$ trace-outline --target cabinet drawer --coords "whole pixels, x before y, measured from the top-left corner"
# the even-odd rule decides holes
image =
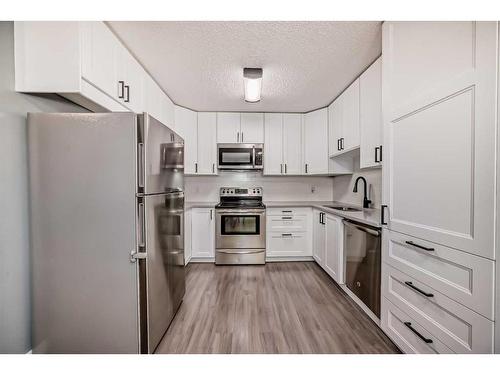
[[[443,343],[455,352],[464,354],[473,353],[493,353],[493,322],[449,298],[445,295],[384,263],[382,267],[382,295]]]
[[[309,214],[310,214],[312,209],[308,207],[274,207],[270,208],[266,208],[266,215],[269,216],[269,215],[276,216],[293,216],[300,215],[305,216]]]
[[[404,353],[422,354],[453,353],[453,351],[445,345],[420,325],[385,298],[382,298],[381,305],[381,326],[384,331]],[[423,340],[430,340],[433,342],[426,342]]]
[[[494,262],[486,259],[430,242],[388,230],[383,230],[382,261],[388,264],[454,300],[468,307],[489,319],[493,320],[494,284]]]
[[[267,255],[271,257],[274,256],[312,256],[310,246],[308,243],[308,237],[306,233],[280,233],[274,232],[267,235]]]
[[[267,231],[295,232],[307,231],[307,216],[271,216],[267,215]]]

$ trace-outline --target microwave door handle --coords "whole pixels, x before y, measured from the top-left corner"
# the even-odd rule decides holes
[[[252,147],[253,151],[253,169],[255,169],[255,165],[256,153],[255,146]]]

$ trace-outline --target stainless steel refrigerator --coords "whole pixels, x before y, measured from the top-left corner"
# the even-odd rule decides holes
[[[184,260],[184,195],[183,169],[184,147],[182,138],[166,126],[147,114],[119,113],[87,114],[61,114],[29,113],[28,120],[30,182],[32,295],[32,345],[34,353],[152,353],[160,342],[181,303],[185,289]]]

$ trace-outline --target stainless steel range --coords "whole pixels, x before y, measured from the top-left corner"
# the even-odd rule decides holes
[[[227,187],[220,188],[220,203],[215,207],[216,211],[216,252],[215,261],[216,265],[233,264],[265,264],[266,230],[266,223],[265,206],[262,202],[262,187],[249,188]]]

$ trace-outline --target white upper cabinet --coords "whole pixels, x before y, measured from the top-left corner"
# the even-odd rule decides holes
[[[360,144],[359,109],[360,90],[359,77],[329,106],[329,155],[334,156],[340,154],[359,148]]]
[[[304,115],[304,127],[303,132],[304,146],[304,173],[308,175],[321,174],[329,174],[328,145],[328,115],[327,108],[323,108]]]
[[[135,112],[139,112],[144,111],[143,94],[143,84],[145,71],[124,46],[115,41],[115,45],[117,60],[116,64],[117,66],[118,90],[121,94],[117,97],[123,101],[124,105],[132,111]]]
[[[197,113],[188,109],[177,106],[175,108],[175,121],[177,133],[183,137],[184,141],[184,172],[187,174],[196,174],[198,169],[198,136]]]
[[[217,112],[217,143],[264,143],[264,113],[246,113],[224,112]]]
[[[103,22],[72,22],[30,21],[24,22],[16,21],[14,25],[15,67],[16,92],[56,93],[94,112],[119,111],[149,112],[157,119],[173,128],[173,104],[163,91],[161,90],[133,56]]]
[[[264,143],[264,117],[263,113],[241,113],[241,131],[240,142],[245,143]]]
[[[284,173],[283,160],[283,115],[280,113],[265,113],[265,119],[264,158],[264,175],[279,175]]]
[[[304,171],[304,166],[302,158],[302,125],[303,115],[299,114],[283,114],[283,155],[284,173],[290,175],[301,175]]]
[[[103,22],[81,22],[82,57],[81,69],[82,78],[95,85],[111,97],[118,99],[121,94],[123,99],[123,86],[119,85],[119,80],[123,78],[119,78],[117,62],[119,58],[119,52],[115,37],[109,28]]]
[[[264,159],[264,174],[269,175],[300,175],[304,173],[304,165],[302,161],[302,114],[297,114],[265,113],[265,120]]]
[[[197,137],[198,143],[198,149],[197,174],[206,174],[211,175],[217,173],[217,117],[215,112],[198,112],[198,133]]]
[[[383,26],[383,96],[384,134],[383,203],[387,205],[385,215],[389,229],[450,247],[493,259],[495,244],[495,164],[497,69],[498,26],[496,22],[385,22]]]
[[[382,88],[381,84],[382,64],[382,58],[379,58],[361,75],[360,80],[360,148],[360,168],[364,168],[381,166],[382,160]]]
[[[360,89],[359,78],[353,82],[343,94],[344,99],[342,103],[343,107],[342,114],[342,138],[341,143],[342,151],[348,151],[356,148],[360,146],[360,139],[359,135],[360,131],[359,123],[360,117],[359,118],[360,110],[359,104],[360,94]]]
[[[237,143],[241,142],[240,125],[241,121],[240,117],[240,113],[232,112],[217,112],[217,143]]]

